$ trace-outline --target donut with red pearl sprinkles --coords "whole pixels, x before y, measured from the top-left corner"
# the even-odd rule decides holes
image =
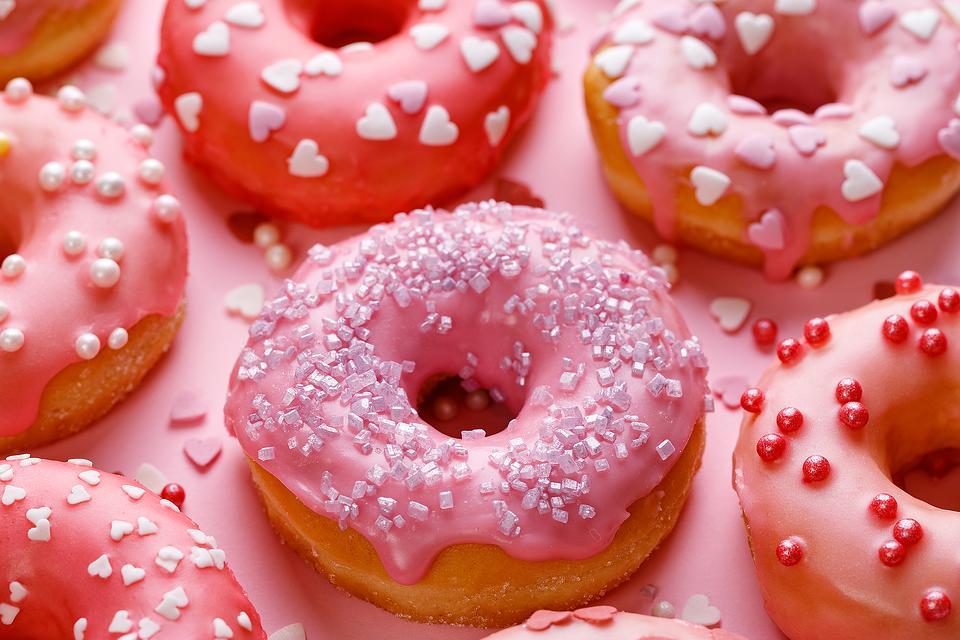
[[[0,541],[9,559],[0,569],[0,637],[139,640],[153,638],[266,640],[258,613],[229,568],[223,551],[215,539],[170,503],[127,478],[95,469],[90,461],[81,458],[60,462],[19,454],[0,461]]]
[[[892,478],[960,440],[960,430],[950,417],[960,375],[960,327],[955,288],[925,284],[919,273],[908,271],[897,277],[894,296],[845,313],[818,319],[828,330],[812,345],[808,336],[796,341],[798,357],[770,366],[755,387],[764,399],[760,407],[746,407],[734,459],[733,483],[739,498],[766,608],[773,620],[792,640],[899,638],[930,640],[960,635],[960,615],[952,611],[952,600],[960,591],[960,560],[955,556],[960,514],[935,507],[901,489]]]
[[[553,19],[544,0],[333,0],[321,4],[307,0],[169,0],[162,26],[156,88],[167,110],[174,116],[184,136],[186,155],[223,187],[269,213],[317,226],[388,221],[394,213],[446,201],[476,185],[493,169],[519,128],[529,119],[550,77]]]
[[[180,323],[187,270],[187,246],[184,220],[170,211],[180,205],[164,188],[163,167],[133,133],[108,121],[86,105],[82,91],[65,85],[54,98],[36,95],[28,80],[11,79],[0,96],[0,263],[0,429],[0,452],[51,441],[87,426],[132,390],[168,348]]]

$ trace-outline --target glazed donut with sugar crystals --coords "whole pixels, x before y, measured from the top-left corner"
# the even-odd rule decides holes
[[[815,0],[733,0],[715,3],[686,0],[667,2],[623,0],[597,43],[584,80],[587,110],[607,181],[625,208],[652,221],[662,235],[722,256],[763,266],[771,278],[787,278],[794,267],[845,258],[874,249],[933,216],[960,188],[960,65],[956,64],[960,14],[954,2],[903,0],[898,2]]]
[[[186,155],[225,189],[267,212],[317,226],[381,222],[398,212],[447,201],[479,183],[496,165],[510,139],[529,118],[549,78],[553,21],[543,0],[305,0],[208,0],[203,3],[169,0],[162,25],[158,93],[184,134]]]
[[[93,640],[103,638],[134,640],[154,638],[266,640],[259,616],[226,563],[226,555],[214,539],[172,504],[124,477],[96,470],[88,460],[76,459],[60,462],[15,454],[0,463],[0,537],[6,560],[0,568],[0,637],[18,639],[52,639]]]
[[[29,81],[14,78],[0,97],[0,266],[0,432],[0,450],[9,452],[62,438],[88,426],[133,390],[168,348],[181,321],[187,266],[186,232],[178,201],[164,189],[164,165],[150,157],[139,138],[85,107],[84,95],[76,87],[64,86],[55,99],[34,95]]]
[[[665,274],[637,250],[588,237],[569,216],[490,202],[466,205],[454,211],[415,211],[330,248],[318,245],[253,325],[230,387],[225,419],[250,459],[254,477],[275,528],[302,555],[340,587],[396,613],[419,620],[493,626],[517,623],[539,608],[575,608],[629,577],[674,526],[699,463],[704,441],[706,359],[669,296]],[[492,400],[515,417],[499,433],[484,423],[446,433],[428,423],[418,411],[419,400],[444,376],[468,390],[487,389]]]
[[[766,608],[773,620],[793,640],[870,640],[877,638],[928,640],[960,637],[960,613],[952,610],[960,596],[957,551],[960,513],[932,505],[906,492],[892,480],[930,454],[958,446],[960,430],[955,419],[960,360],[960,291],[939,285],[924,286],[918,273],[905,271],[896,281],[897,296],[852,311],[807,322],[804,341],[793,340],[779,349],[781,362],[770,368],[751,392],[734,457],[734,485],[739,497]]]
[[[93,50],[107,34],[122,5],[122,0],[4,0],[0,5],[0,85],[16,77],[26,77],[32,80],[41,80],[57,74],[77,62]]]

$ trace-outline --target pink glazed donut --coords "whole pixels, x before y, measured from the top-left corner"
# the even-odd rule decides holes
[[[779,348],[781,363],[767,370],[756,388],[744,393],[745,416],[734,458],[734,486],[739,496],[767,611],[791,640],[872,640],[877,638],[931,640],[960,637],[960,614],[952,611],[952,602],[960,598],[959,513],[935,507],[905,492],[891,480],[931,453],[956,446],[960,439],[955,400],[960,377],[960,292],[940,286],[923,286],[918,273],[906,272],[896,281],[898,295],[844,314],[808,321],[803,342],[790,339]]]
[[[129,133],[85,107],[83,94],[73,86],[63,87],[55,99],[33,95],[29,81],[14,78],[0,98],[0,378],[0,451],[18,450],[64,437],[91,424],[134,389],[169,347],[180,324],[187,268],[186,232],[177,200],[164,191],[163,165],[146,153],[142,128]]]
[[[560,612],[545,610],[537,611],[522,625],[493,634],[487,640],[743,640],[741,636],[719,629],[713,630],[682,621],[622,612],[611,606],[595,606],[568,612]]]
[[[0,541],[5,559],[0,568],[0,637],[13,639],[134,640],[154,638],[261,640],[266,638],[256,611],[227,565],[224,551],[189,518],[179,513],[178,507],[125,478],[94,469],[88,460],[76,459],[63,463],[17,454],[0,463]]]
[[[681,0],[667,2],[624,0],[599,40],[585,80],[588,111],[608,182],[616,195],[631,211],[653,221],[661,234],[723,256],[765,266],[768,276],[784,279],[796,266],[844,258],[876,248],[935,214],[960,188],[960,66],[958,59],[960,4],[927,0],[730,0],[718,3]]]
[[[528,119],[549,75],[552,23],[542,0],[503,1],[499,0],[336,0],[319,4],[311,0],[199,1],[169,0],[162,27],[158,92],[186,136],[186,155],[226,189],[268,212],[317,226],[384,221],[397,212],[446,200],[477,184],[493,168],[511,136]]]
[[[629,576],[672,528],[685,499],[703,447],[706,360],[670,298],[664,273],[637,251],[588,237],[568,216],[492,202],[464,206],[453,212],[416,211],[333,247],[315,246],[306,262],[251,327],[251,338],[238,363],[225,410],[227,423],[245,450],[274,525],[294,548],[341,587],[390,610],[415,619],[490,626],[516,624],[538,608],[571,608],[586,602]],[[486,434],[484,422],[444,434],[418,414],[419,401],[437,378],[452,377],[468,388],[483,388],[515,417],[501,432]]]

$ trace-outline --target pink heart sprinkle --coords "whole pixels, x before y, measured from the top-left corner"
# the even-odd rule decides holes
[[[158,66],[151,67],[150,76],[152,85],[155,89],[159,89],[165,81],[166,77],[166,72],[162,67]]]
[[[693,33],[716,40],[720,40],[726,35],[726,24],[725,19],[721,11],[713,3],[707,3],[702,5],[694,11],[690,18],[690,28]]]
[[[769,169],[776,163],[776,154],[773,141],[770,137],[764,134],[751,134],[741,140],[735,150],[735,156],[749,166],[759,169]]]
[[[851,117],[854,112],[853,108],[847,104],[839,103],[828,103],[818,108],[814,114],[814,118],[825,119],[845,119]]]
[[[915,58],[907,56],[896,56],[893,61],[891,67],[891,83],[898,88],[902,88],[912,83],[921,81],[926,76],[928,71],[926,66],[919,60]]]
[[[782,250],[785,245],[785,223],[782,213],[777,209],[770,209],[763,214],[758,222],[751,224],[748,228],[748,238],[755,245],[760,248],[775,251]]]
[[[952,157],[956,159],[960,159],[960,119],[952,119],[947,126],[938,132],[938,140],[942,149]]]
[[[154,127],[158,125],[164,116],[164,111],[161,102],[155,97],[150,97],[137,102],[133,107],[133,112],[136,117],[141,123]]]
[[[773,113],[772,118],[773,122],[777,125],[787,127],[800,124],[810,124],[811,120],[810,116],[803,112],[797,109],[781,109]]]
[[[497,0],[478,0],[475,6],[474,13],[474,23],[480,27],[492,28],[501,26],[509,22],[512,16],[510,9],[505,5]]]
[[[250,107],[248,120],[249,130],[251,138],[256,142],[261,143],[266,141],[272,132],[281,128],[285,122],[286,114],[285,110],[278,106],[271,103],[260,101],[254,101]]]
[[[614,614],[618,612],[617,608],[606,605],[600,605],[579,609],[573,612],[574,617],[580,620],[593,624],[601,624],[609,622],[613,619]]]
[[[750,385],[749,381],[746,377],[731,375],[733,376],[725,376],[711,381],[711,389],[714,395],[729,409],[738,409],[740,406],[741,397],[743,393]]]
[[[741,115],[753,115],[762,116],[767,115],[767,109],[760,103],[752,99],[738,95],[730,95],[727,100],[729,108],[735,113]]]
[[[868,0],[859,6],[859,20],[861,28],[866,35],[870,36],[875,34],[884,28],[896,15],[896,10],[892,7],[884,2],[876,0]]]
[[[423,108],[428,92],[428,85],[422,81],[405,81],[391,85],[388,90],[388,96],[393,100],[398,103],[403,111],[408,114],[416,114]]]
[[[176,425],[182,425],[194,423],[201,421],[206,416],[207,410],[204,400],[191,390],[185,390],[180,392],[173,398],[170,410],[170,423]]]
[[[678,35],[686,33],[689,27],[689,22],[683,10],[675,7],[672,7],[659,12],[652,21],[655,26],[671,33]]]
[[[818,148],[826,144],[827,140],[825,133],[817,127],[806,125],[793,125],[788,130],[788,136],[792,144],[801,155],[808,156],[815,154]]]
[[[627,76],[619,79],[609,85],[605,90],[603,94],[604,99],[609,103],[620,108],[628,108],[637,105],[640,101],[640,83],[639,78]]]
[[[564,623],[571,619],[572,615],[570,612],[558,612],[546,610],[538,610],[531,615],[524,625],[529,631],[541,631],[549,629],[552,625]]]
[[[183,450],[187,458],[198,467],[203,468],[208,466],[220,455],[222,448],[222,440],[218,436],[204,439],[196,438],[187,439],[184,443]]]

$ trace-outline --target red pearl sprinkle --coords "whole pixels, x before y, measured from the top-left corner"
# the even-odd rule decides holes
[[[764,399],[764,395],[763,391],[755,387],[751,387],[744,391],[741,397],[741,407],[746,411],[753,413],[760,413]]]
[[[792,338],[787,338],[780,342],[777,348],[777,353],[778,357],[782,363],[786,364],[791,362],[799,356],[801,351],[801,346],[800,342]]]
[[[839,413],[839,420],[845,426],[851,429],[860,429],[867,425],[869,418],[869,413],[866,407],[860,402],[848,402],[841,406]]]
[[[791,407],[786,407],[779,412],[776,419],[778,427],[783,433],[793,433],[800,429],[804,420],[803,415],[798,409]]]
[[[902,562],[906,554],[906,550],[902,544],[894,540],[886,541],[879,549],[878,553],[880,561],[887,566],[894,566]]]
[[[960,293],[954,289],[950,288],[946,288],[939,294],[938,301],[939,308],[946,313],[954,313],[960,311]]]
[[[911,306],[910,313],[915,322],[919,324],[933,324],[936,320],[938,316],[938,312],[936,307],[932,302],[925,300],[921,300],[916,302]]]
[[[872,500],[869,507],[870,511],[879,518],[886,520],[892,519],[897,516],[898,504],[896,500],[892,495],[885,493],[878,493]]]
[[[922,276],[915,271],[909,270],[900,274],[897,278],[894,284],[896,292],[900,294],[905,294],[917,291],[923,286]]]
[[[885,338],[890,341],[897,344],[902,343],[907,339],[909,332],[909,327],[905,319],[899,315],[891,315],[886,318],[883,324],[882,331]]]
[[[951,613],[952,605],[950,599],[945,592],[938,590],[931,590],[924,595],[920,603],[920,612],[924,619],[929,622],[936,622],[946,617]]]
[[[778,326],[773,320],[764,318],[756,321],[752,327],[752,332],[754,339],[757,344],[762,346],[772,344],[776,338],[778,330]]]
[[[842,404],[849,402],[859,402],[862,398],[862,386],[855,378],[844,378],[837,384],[836,391],[836,397],[838,402]]]
[[[807,458],[802,465],[803,481],[808,483],[821,481],[827,478],[830,473],[830,465],[828,461],[825,457],[818,455],[814,455]]]
[[[924,331],[920,338],[919,345],[922,352],[932,357],[942,355],[947,349],[947,338],[943,332],[935,328],[931,328]]]
[[[898,521],[894,526],[893,533],[896,540],[905,545],[914,545],[921,541],[923,537],[923,530],[919,522],[910,518],[906,518]]]
[[[822,318],[814,318],[805,323],[804,336],[808,343],[812,345],[818,345],[827,341],[830,336],[830,327],[827,321]]]
[[[786,440],[779,434],[772,433],[763,436],[758,440],[756,448],[760,458],[766,462],[772,462],[780,458],[783,454],[786,448]]]
[[[170,483],[165,486],[160,493],[160,497],[169,501],[182,510],[185,500],[185,491],[181,485],[174,483]]]
[[[799,563],[804,558],[804,550],[802,542],[796,538],[788,538],[781,541],[777,547],[776,552],[779,562],[785,566],[793,566]]]

